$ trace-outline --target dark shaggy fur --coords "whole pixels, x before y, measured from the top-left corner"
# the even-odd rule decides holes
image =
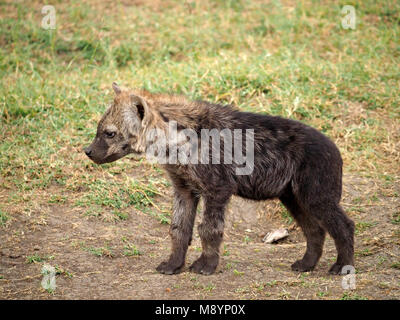
[[[253,114],[239,111],[229,106],[216,105],[201,101],[191,102],[180,96],[154,95],[142,90],[139,91],[122,91],[118,87],[113,89],[118,93],[114,103],[104,117],[101,123],[112,123],[118,129],[115,132],[121,135],[115,142],[124,146],[129,142],[129,152],[143,152],[147,146],[139,146],[138,141],[148,128],[166,128],[165,121],[174,120],[178,122],[178,129],[191,128],[200,134],[201,129],[254,129],[254,170],[250,175],[235,175],[236,164],[168,164],[164,166],[168,172],[175,190],[174,209],[170,231],[172,240],[172,254],[156,268],[158,271],[165,274],[178,273],[184,265],[187,249],[191,241],[197,205],[201,196],[204,202],[204,219],[198,229],[202,242],[203,254],[190,267],[196,273],[209,274],[214,273],[219,261],[220,246],[223,238],[225,208],[232,195],[237,195],[247,199],[260,200],[279,198],[300,226],[307,240],[307,248],[304,257],[293,264],[292,269],[296,271],[312,271],[322,254],[325,237],[327,231],[334,240],[339,257],[330,269],[330,273],[339,274],[343,266],[354,264],[354,223],[346,215],[339,203],[342,191],[342,160],[337,148],[333,142],[317,130],[297,121],[267,115]],[[97,150],[98,154],[107,154],[108,160],[100,157],[93,159],[96,149],[105,149],[114,143],[98,136],[103,132],[100,123],[95,141],[85,152],[92,154],[92,159],[98,163],[113,161],[126,154],[124,150],[120,155],[111,155],[104,150]],[[128,113],[129,107],[142,124],[134,133],[127,133],[125,126],[130,126],[120,115]],[[106,115],[114,114],[114,119]],[[134,142],[130,143],[132,137]]]

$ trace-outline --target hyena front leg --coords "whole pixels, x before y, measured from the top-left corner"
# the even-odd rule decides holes
[[[202,244],[203,251],[200,257],[192,264],[190,268],[193,272],[208,275],[214,273],[217,267],[219,262],[220,246],[223,238],[224,226],[224,216],[225,206],[228,200],[229,199],[222,199],[218,198],[205,198],[204,203],[205,207],[203,220],[198,229]]]
[[[169,232],[172,240],[172,251],[168,260],[161,263],[156,269],[159,272],[165,274],[174,274],[179,273],[184,264],[187,250],[192,238],[193,226],[195,218],[197,206],[199,201],[199,196],[188,189],[175,187],[175,192],[172,221]]]

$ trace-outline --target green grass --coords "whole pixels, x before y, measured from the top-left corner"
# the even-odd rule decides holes
[[[87,214],[88,215],[96,215],[99,213],[94,211],[93,206],[97,206],[99,211],[110,210],[116,219],[126,220],[129,216],[121,210],[132,206],[139,210],[143,210],[152,204],[151,198],[153,198],[157,192],[152,185],[144,186],[139,184],[135,181],[126,176],[124,182],[117,179],[108,180],[96,179],[88,183],[86,182],[82,184],[86,186],[88,190],[75,200],[74,205],[76,206],[89,208]]]
[[[57,265],[55,267],[56,275],[63,275],[68,278],[73,278],[74,274],[67,270],[66,270],[63,268]]]
[[[355,232],[357,235],[364,232],[368,230],[372,227],[377,224],[377,223],[362,221],[361,222],[357,222],[355,228]]]
[[[280,203],[280,205],[282,209],[280,211],[281,216],[284,221],[289,225],[293,223],[294,221],[293,217],[292,216],[285,208],[282,203],[281,205]]]
[[[107,257],[113,257],[114,254],[113,253],[111,249],[107,247],[86,247],[88,248],[84,248],[84,250],[90,253],[95,256],[100,257],[106,256]]]
[[[392,220],[390,221],[394,224],[400,224],[400,211],[397,212],[395,212],[392,216]]]
[[[170,223],[168,215],[155,209],[152,202],[157,186],[148,189],[127,178],[115,179],[133,163],[127,159],[112,164],[98,166],[91,163],[80,151],[94,136],[98,119],[112,98],[111,82],[115,81],[125,86],[146,88],[152,91],[182,93],[193,99],[201,98],[220,103],[232,103],[245,110],[295,118],[320,129],[337,143],[343,154],[345,171],[383,179],[393,187],[399,180],[397,164],[400,118],[400,100],[398,92],[400,55],[399,34],[400,5],[398,1],[339,1],[334,3],[314,1],[254,1],[246,0],[228,1],[210,0],[188,3],[175,0],[158,2],[147,1],[139,5],[126,6],[123,2],[114,2],[111,7],[104,2],[91,1],[84,4],[78,1],[56,2],[57,30],[41,29],[40,1],[25,3],[6,1],[1,4],[2,16],[0,23],[0,188],[10,195],[4,199],[4,208],[28,207],[43,198],[51,205],[59,204],[113,211],[118,220],[128,218],[122,209],[133,206],[141,210],[149,210],[162,223]],[[355,30],[342,30],[340,8],[348,3],[356,7],[357,25]],[[13,210],[3,209],[0,213],[0,225],[4,225]],[[69,192],[68,197],[59,191]]]
[[[37,254],[35,254],[31,256],[27,256],[26,261],[29,264],[33,263],[42,262],[46,259],[42,257],[41,257]]]
[[[368,298],[357,294],[358,293],[353,293],[345,292],[340,300],[368,300]]]
[[[241,272],[235,269],[234,268],[233,273],[235,276],[243,276],[244,274],[244,272]]]
[[[124,248],[123,255],[126,256],[139,256],[143,254],[137,249],[135,245],[129,244],[127,245],[125,245]]]
[[[124,236],[122,239],[123,244],[124,242],[124,246],[123,255],[126,256],[139,256],[143,254],[134,244],[129,242]]]
[[[9,215],[4,211],[3,212],[0,208],[0,226],[4,226],[9,219]]]

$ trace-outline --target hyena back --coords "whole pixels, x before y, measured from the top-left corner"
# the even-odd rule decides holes
[[[223,106],[201,101],[190,101],[181,96],[158,94],[152,94],[144,90],[123,90],[114,83],[113,88],[116,94],[115,100],[105,113],[99,123],[95,139],[85,152],[91,160],[97,163],[112,162],[130,153],[143,153],[156,143],[155,136],[149,133],[156,129],[168,133],[168,122],[176,120],[178,131],[191,129],[200,137],[202,129],[235,130],[253,130],[254,134],[251,141],[254,149],[254,162],[251,174],[237,175],[238,163],[185,163],[169,163],[163,164],[174,186],[174,201],[170,235],[172,239],[172,251],[170,257],[156,268],[163,274],[174,274],[180,272],[184,264],[187,249],[191,241],[197,206],[200,198],[204,200],[204,211],[203,220],[198,229],[202,244],[202,254],[189,268],[196,273],[211,274],[215,271],[219,262],[220,247],[223,237],[225,208],[232,195],[255,200],[279,198],[302,229],[307,242],[307,247],[303,258],[293,263],[292,269],[301,272],[313,270],[322,254],[326,231],[334,240],[338,254],[337,260],[330,269],[330,273],[337,274],[341,272],[343,266],[354,264],[354,223],[346,215],[339,203],[342,190],[342,160],[336,145],[320,132],[297,121],[282,118],[239,111],[230,106]],[[223,158],[225,149],[223,142],[219,149]],[[167,145],[167,155],[171,145]],[[248,146],[242,145],[244,151]]]

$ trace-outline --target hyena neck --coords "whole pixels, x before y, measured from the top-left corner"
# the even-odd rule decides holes
[[[145,135],[146,139],[144,142],[147,160],[161,164],[168,164],[168,167],[183,166],[196,163],[204,160],[204,163],[210,163],[210,156],[209,152],[200,150],[204,144],[209,145],[210,142],[214,143],[223,139],[230,143],[236,139],[236,134],[232,136],[236,121],[237,112],[229,106],[216,105],[205,102],[197,101],[186,104],[168,104],[161,106],[156,110],[158,115],[158,121],[154,122],[152,127],[147,128]]]
[[[168,138],[163,142],[167,149],[178,145],[184,141],[179,139],[181,132],[190,130],[200,136],[201,129],[217,129],[221,130],[227,127],[234,127],[235,117],[236,112],[232,107],[214,104],[203,101],[190,101],[183,96],[162,94],[153,94],[147,91],[140,90],[133,93],[139,95],[148,102],[147,103],[152,114],[151,121],[144,126],[141,131],[139,136],[139,140],[136,145],[136,149],[140,152],[147,152],[149,148],[153,148],[155,143],[161,143],[156,136],[163,135]],[[178,132],[178,141],[172,142],[170,138],[171,133]]]
[[[223,123],[226,126],[235,114],[235,108],[229,105],[221,105],[199,100],[194,101],[188,100],[185,96],[177,95],[151,93],[143,89],[134,90],[133,93],[142,97],[147,101],[152,111],[155,115],[154,127],[159,128],[171,121],[175,121],[179,129],[192,129],[196,130],[204,128],[208,129],[217,128]]]

